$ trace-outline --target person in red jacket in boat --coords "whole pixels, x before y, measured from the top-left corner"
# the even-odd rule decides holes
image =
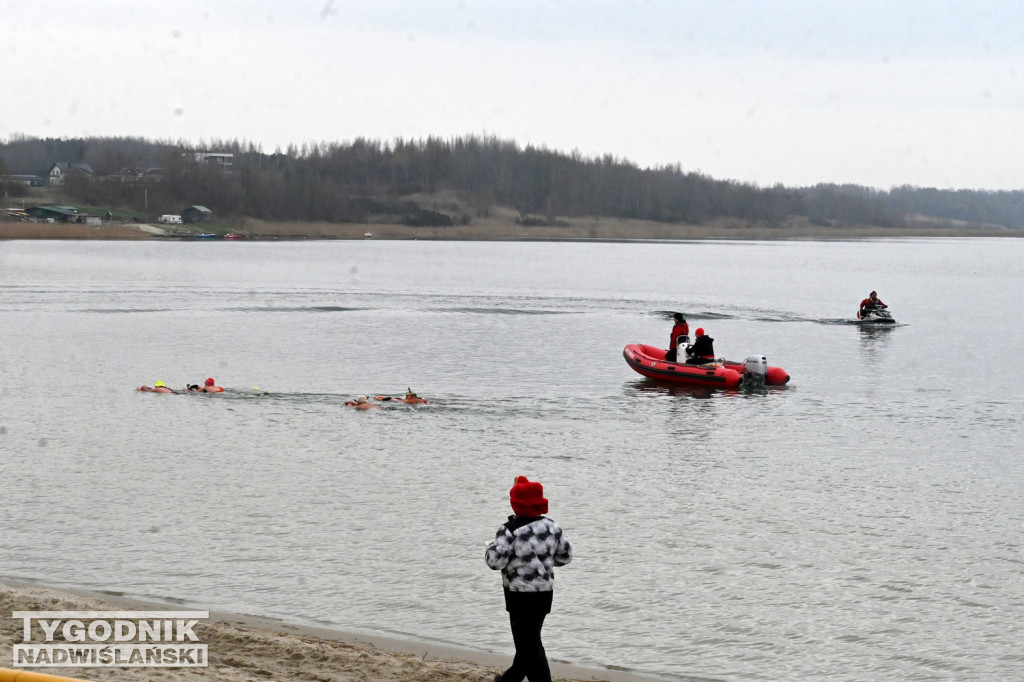
[[[686,364],[703,364],[715,361],[715,355],[713,345],[714,338],[706,335],[703,328],[698,328],[695,332],[695,342],[691,345],[687,346],[686,350],[687,356]]]
[[[682,339],[683,343],[689,343],[689,325],[681,313],[677,312],[674,315],[674,324],[670,333],[670,344],[665,359],[670,362],[677,362],[677,347],[680,337],[686,337]]]
[[[868,298],[861,301],[859,309],[858,317],[862,318],[873,310],[878,309],[883,309],[888,307],[877,297],[876,291],[871,291]]]

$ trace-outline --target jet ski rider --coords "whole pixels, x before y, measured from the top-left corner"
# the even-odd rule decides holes
[[[859,309],[859,317],[863,318],[867,314],[877,308],[887,308],[887,305],[882,302],[877,296],[876,291],[871,291],[868,298],[861,301]]]

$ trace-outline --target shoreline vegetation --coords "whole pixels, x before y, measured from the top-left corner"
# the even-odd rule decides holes
[[[85,667],[73,668],[14,668],[24,672],[32,671],[82,680],[121,682],[153,678],[169,682],[201,679],[235,682],[264,679],[287,680],[328,680],[335,682],[490,682],[510,664],[512,657],[468,648],[367,635],[326,628],[295,625],[279,620],[251,615],[210,612],[210,617],[193,628],[201,643],[208,645],[209,667],[173,668]],[[111,593],[64,588],[56,589],[21,580],[0,578],[0,640],[3,644],[1,669],[13,663],[13,645],[23,641],[23,621],[10,616],[14,611],[115,611],[138,610],[194,610],[195,606],[146,601]],[[590,668],[551,660],[552,675],[555,682],[658,682],[659,678],[611,668]],[[678,681],[712,682],[706,678],[678,677]]]
[[[480,220],[468,225],[436,226],[414,226],[386,223],[272,222],[249,218],[233,222],[229,225],[193,224],[190,231],[174,230],[148,223],[105,223],[99,226],[69,223],[40,223],[0,220],[0,240],[110,240],[189,239],[200,233],[211,233],[220,237],[233,232],[251,240],[348,240],[363,239],[392,240],[511,241],[559,241],[582,240],[609,241],[772,240],[826,240],[919,238],[1024,237],[1024,231],[995,227],[977,227],[925,220],[916,221],[899,228],[864,225],[820,225],[804,219],[793,219],[779,226],[732,219],[718,220],[700,224],[673,224],[613,218],[560,219],[555,225],[521,225],[510,217],[495,217]]]
[[[486,135],[311,142],[268,153],[246,140],[209,140],[200,145],[124,137],[46,138],[16,135],[0,142],[0,191],[7,203],[0,219],[0,239],[219,239],[233,232],[232,239],[364,239],[407,240],[602,240],[606,241],[767,240],[823,240],[1024,236],[1024,190],[941,189],[904,185],[883,190],[851,184],[820,183],[803,187],[770,186],[716,179],[674,164],[643,168],[625,158],[567,153]],[[55,223],[16,222],[27,216]]]

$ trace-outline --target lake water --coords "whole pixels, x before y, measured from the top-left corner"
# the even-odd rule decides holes
[[[1024,427],[1024,239],[821,242],[561,243],[334,242],[244,243],[0,241],[0,575],[344,628],[512,653],[499,576],[483,564],[483,547],[509,512],[507,494],[517,473],[543,481],[551,511],[575,545],[576,560],[557,573],[554,609],[544,632],[550,658],[661,674],[739,680],[1014,680],[1024,678]],[[667,344],[674,309],[715,338],[717,353],[733,359],[760,353],[792,375],[790,386],[757,391],[710,392],[652,384],[629,369],[620,352],[629,343]],[[845,323],[874,288],[901,324],[868,331]],[[343,405],[356,394],[402,394],[409,386],[433,404],[357,412]],[[231,390],[223,395],[156,395],[133,390],[160,380],[180,388],[210,376]]]

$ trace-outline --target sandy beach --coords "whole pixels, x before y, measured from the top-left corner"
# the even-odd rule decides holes
[[[259,616],[210,612],[209,620],[200,622],[193,631],[209,649],[209,666],[204,668],[138,668],[114,667],[18,669],[85,680],[118,681],[153,679],[167,682],[201,679],[233,681],[252,680],[308,680],[350,682],[434,682],[489,681],[509,664],[511,656],[435,644],[369,636],[322,628],[298,626]],[[0,668],[13,668],[13,644],[22,642],[22,620],[10,617],[14,611],[71,611],[182,610],[182,605],[159,604],[103,593],[46,587],[18,580],[5,579],[0,582],[0,633],[3,643]],[[655,682],[656,678],[618,670],[589,668],[551,660],[553,678],[560,681]],[[697,681],[701,678],[673,678]]]

